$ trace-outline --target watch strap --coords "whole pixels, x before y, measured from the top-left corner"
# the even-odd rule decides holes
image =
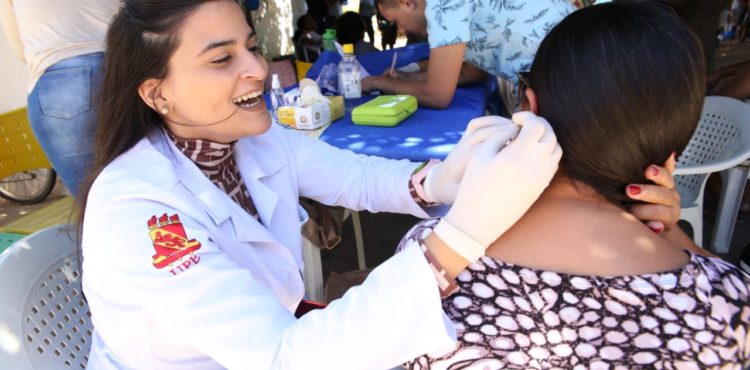
[[[424,187],[424,183],[427,176],[431,169],[442,161],[435,159],[430,159],[415,169],[411,176],[409,183],[409,192],[415,202],[423,208],[436,206],[442,204],[438,202],[428,202]]]

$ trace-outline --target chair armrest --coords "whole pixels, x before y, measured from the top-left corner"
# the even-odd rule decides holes
[[[673,174],[674,175],[686,175],[703,174],[717,172],[743,164],[748,160],[748,158],[734,157],[726,160],[714,163],[698,165],[694,165],[684,166],[678,165]]]

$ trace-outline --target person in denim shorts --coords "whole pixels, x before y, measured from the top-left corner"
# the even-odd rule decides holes
[[[29,119],[35,135],[55,170],[70,193],[75,195],[78,190],[78,185],[84,176],[92,155],[91,144],[96,118],[95,108],[98,97],[98,87],[102,84],[103,47],[107,26],[121,4],[119,0],[71,0],[50,2],[42,0],[10,1],[0,3],[0,18],[12,47],[17,56],[26,63],[30,73],[27,102]]]

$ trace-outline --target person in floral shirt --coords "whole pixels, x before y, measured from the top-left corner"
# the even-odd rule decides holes
[[[364,79],[362,83],[363,89],[414,95],[423,107],[445,108],[450,104],[457,84],[478,82],[490,74],[501,78],[501,88],[514,87],[518,73],[528,71],[539,43],[553,26],[575,9],[568,0],[541,0],[531,1],[509,0],[376,0],[383,17],[395,23],[404,31],[427,35],[430,47],[430,59],[427,70],[414,73],[388,72],[383,76],[375,76]],[[516,99],[504,99],[510,111],[517,105]]]

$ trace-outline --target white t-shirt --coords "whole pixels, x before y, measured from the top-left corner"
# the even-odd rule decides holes
[[[18,28],[19,37],[24,49],[24,56],[31,75],[29,90],[33,88],[37,81],[48,67],[64,59],[80,55],[103,51],[106,33],[109,23],[120,7],[120,0],[15,0],[12,5]]]

